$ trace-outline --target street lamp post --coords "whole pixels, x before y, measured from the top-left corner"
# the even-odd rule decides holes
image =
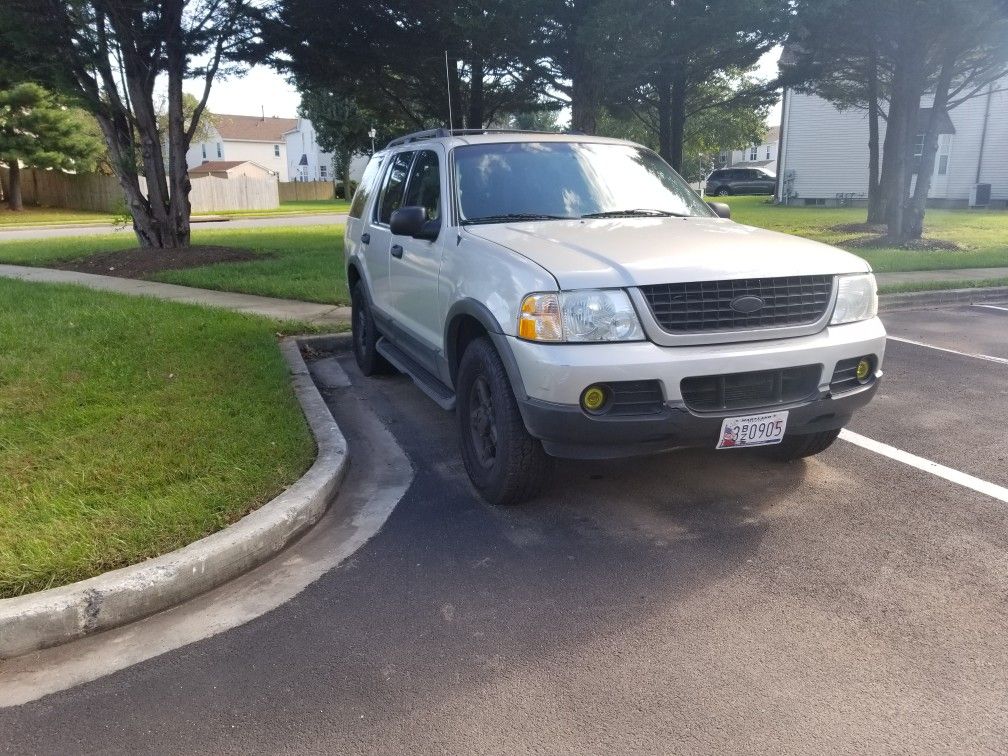
[[[375,151],[375,146],[374,142],[376,135],[376,130],[373,126],[368,133],[372,143],[372,156]]]

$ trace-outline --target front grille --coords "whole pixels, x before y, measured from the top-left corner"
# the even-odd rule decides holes
[[[824,316],[832,295],[833,279],[832,275],[816,275],[660,284],[639,287],[660,327],[667,332],[686,333],[759,329],[812,324]],[[759,297],[765,304],[754,312],[746,313],[733,310],[731,303],[741,297]]]
[[[607,384],[611,392],[611,399],[605,414],[611,415],[628,415],[655,414],[661,412],[664,406],[664,401],[660,383],[656,380],[645,380],[643,381],[627,381],[615,382]]]
[[[697,411],[731,410],[768,407],[807,399],[816,395],[823,365],[807,365],[782,369],[684,378],[680,384],[683,401],[689,409]]]

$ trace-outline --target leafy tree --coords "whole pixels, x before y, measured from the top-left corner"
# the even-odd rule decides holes
[[[80,111],[67,107],[51,93],[34,83],[22,83],[6,90],[0,90],[0,158],[9,168],[9,184],[7,188],[8,207],[16,212],[23,209],[20,174],[21,167],[81,171],[91,169],[102,152],[102,143],[88,131],[87,118]]]
[[[950,109],[981,93],[992,82],[1008,73],[1008,4],[1003,0],[977,0],[968,4],[952,0],[806,0],[798,6],[793,61],[785,78],[842,106],[866,107],[870,114],[869,221],[886,221],[889,237],[899,244],[921,237],[941,123]],[[919,134],[920,100],[928,93],[934,95],[929,120],[924,126],[922,156],[915,162],[913,148]],[[879,162],[879,119],[885,119],[886,129]]]
[[[4,42],[6,59],[56,90],[67,94],[95,116],[106,139],[113,168],[123,189],[141,247],[184,247],[189,245],[190,185],[185,155],[200,121],[214,78],[243,57],[253,28],[249,0],[5,0],[0,11],[0,26],[5,26]],[[183,80],[202,78],[203,91],[187,123],[184,110]],[[160,80],[167,84],[167,135],[162,142],[154,88]],[[146,177],[146,192],[141,189],[140,176]]]
[[[503,112],[525,110],[535,104],[546,85],[545,70],[530,39],[535,23],[534,0],[436,0],[419,4],[410,0],[331,0],[277,0],[264,22],[262,52],[276,67],[291,74],[303,88],[348,98],[381,121],[404,123],[411,129],[446,125],[449,119],[457,127],[482,128]]]
[[[196,125],[192,132],[191,141],[198,143],[209,141],[214,133],[215,123],[215,116],[210,111],[200,107],[200,102],[193,94],[182,92],[182,111],[184,128],[189,129],[194,122],[194,115]],[[169,118],[169,111],[167,99],[162,99],[158,106],[157,121],[159,131],[166,139],[170,131]]]
[[[658,116],[660,154],[677,169],[681,168],[685,135],[690,115],[704,109],[735,104],[753,108],[764,107],[776,99],[776,85],[762,85],[740,75],[754,66],[761,56],[781,41],[787,29],[789,3],[784,0],[680,0],[674,3],[650,0],[651,22],[639,48],[643,57],[638,99],[655,104]],[[711,89],[710,82],[734,81],[735,86]]]

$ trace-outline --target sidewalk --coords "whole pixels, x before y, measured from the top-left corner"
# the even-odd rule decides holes
[[[51,269],[10,265],[0,265],[0,277],[36,282],[72,284],[130,295],[149,296],[162,299],[221,308],[282,320],[302,321],[320,325],[335,325],[350,322],[350,308],[331,305],[196,288],[164,283]]]
[[[889,286],[898,284],[936,282],[955,282],[960,281],[1008,278],[1008,267],[991,267],[987,268],[954,269],[884,273],[876,273],[877,282],[881,286]]]

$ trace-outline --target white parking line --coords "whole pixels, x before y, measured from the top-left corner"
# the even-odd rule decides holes
[[[1008,307],[986,304],[973,304],[972,307],[979,307],[996,310],[1008,312]]]
[[[999,357],[981,354],[968,353],[952,349],[929,344],[904,338],[896,337],[888,335],[887,340],[910,344],[967,357],[985,360],[1002,364],[1008,364],[1008,358]]]
[[[844,428],[840,434],[840,438],[851,443],[959,485],[963,486],[1001,501],[1008,504],[1008,488],[991,483],[924,458],[860,435]]]

